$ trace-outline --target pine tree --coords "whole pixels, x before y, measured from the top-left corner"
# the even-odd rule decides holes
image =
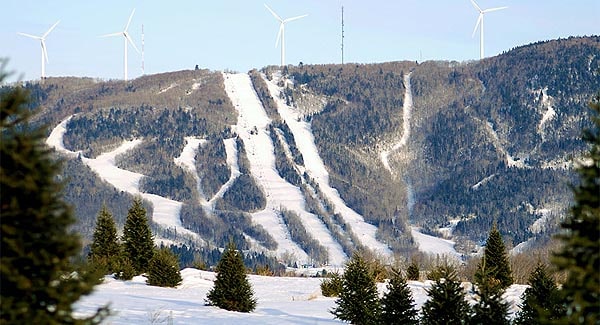
[[[503,289],[507,288],[513,283],[513,279],[507,252],[504,243],[495,223],[490,231],[485,247],[484,254],[482,261],[478,266],[475,276],[476,282],[480,283],[482,277],[488,277],[496,279],[500,281],[501,287]],[[485,264],[485,273],[483,269]]]
[[[522,304],[520,305],[521,309],[517,314],[514,324],[521,325],[530,325],[543,324],[545,320],[557,320],[564,312],[564,308],[558,287],[552,277],[548,275],[546,266],[539,262],[531,274],[528,281],[529,286],[525,291],[521,297]]]
[[[150,261],[149,266],[147,282],[149,285],[165,287],[175,287],[181,283],[182,279],[177,258],[168,248],[163,248],[156,251]]]
[[[347,263],[343,277],[343,287],[336,302],[337,307],[330,312],[338,319],[356,324],[377,324],[380,320],[381,311],[379,298],[375,280],[368,265],[359,253],[354,253],[352,257]]]
[[[457,279],[456,271],[450,266],[444,265],[439,267],[438,272],[443,275],[436,280],[427,291],[429,298],[422,306],[422,313],[421,324],[447,325],[462,324],[467,324],[470,312],[470,307],[465,298],[465,293]]]
[[[246,271],[241,253],[237,251],[235,244],[231,240],[217,265],[217,273],[214,285],[207,295],[207,301],[209,305],[213,305],[226,310],[242,312],[250,312],[254,310],[256,306],[256,301],[252,287],[246,275]]]
[[[590,144],[590,150],[587,156],[587,161],[582,162],[577,169],[581,182],[573,189],[575,202],[570,211],[570,216],[561,224],[564,231],[559,237],[564,245],[561,251],[554,256],[553,262],[559,269],[567,272],[567,278],[562,288],[567,301],[567,310],[561,322],[572,324],[600,324],[600,164],[600,91],[591,102],[593,129],[583,131],[583,139]]]
[[[116,225],[112,215],[105,205],[103,205],[97,217],[92,243],[90,245],[90,251],[88,257],[92,263],[100,267],[105,268],[106,272],[111,273],[115,272],[117,269],[118,260],[121,250],[118,240]]]
[[[412,294],[404,278],[403,278],[398,270],[393,270],[392,276],[387,286],[387,291],[381,300],[382,312],[381,320],[383,324],[397,324],[418,325],[418,315]]]
[[[474,325],[486,324],[487,325],[507,325],[510,323],[508,319],[508,304],[503,300],[502,296],[504,292],[501,281],[491,276],[493,269],[486,268],[484,263],[480,273],[480,277],[475,291],[478,297],[478,301],[472,308],[472,314],[469,322]]]
[[[410,280],[414,281],[418,281],[420,277],[420,272],[419,267],[416,261],[413,260],[407,269],[407,279]]]
[[[137,275],[147,272],[149,263],[154,253],[154,246],[152,233],[149,227],[145,209],[142,204],[142,198],[136,197],[133,201],[133,203],[128,212],[123,231],[123,247],[125,255],[130,261]]]
[[[79,237],[68,229],[75,221],[69,206],[62,200],[62,184],[57,179],[61,166],[44,143],[46,131],[42,128],[33,127],[29,122],[33,112],[27,109],[27,94],[20,88],[14,88],[0,93],[0,239],[0,324],[56,324],[99,323],[108,313],[108,308],[102,308],[92,317],[80,320],[73,317],[73,305],[82,296],[91,293],[98,276],[76,268],[70,261],[80,253],[81,244]],[[7,76],[0,70],[0,82]]]

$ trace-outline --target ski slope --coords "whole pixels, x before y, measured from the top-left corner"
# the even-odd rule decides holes
[[[124,142],[117,148],[109,152],[104,153],[93,159],[84,157],[81,152],[77,152],[71,151],[65,148],[63,138],[66,131],[66,127],[68,123],[73,116],[70,116],[53,129],[46,142],[51,147],[55,148],[57,151],[70,157],[81,157],[82,162],[95,172],[99,177],[121,191],[140,196],[151,203],[153,207],[152,221],[167,229],[172,230],[179,234],[193,241],[203,242],[197,234],[183,227],[179,217],[182,203],[153,194],[140,192],[139,187],[139,183],[144,175],[126,170],[117,167],[115,160],[117,156],[126,152],[134,148],[143,141],[139,139]],[[155,240],[160,241],[157,237]]]
[[[412,111],[413,103],[411,86],[410,79],[412,72],[408,72],[410,73],[404,75],[403,80],[404,80],[405,92],[403,103],[403,132],[401,138],[390,150],[386,150],[382,151],[380,155],[382,163],[387,170],[392,173],[391,165],[390,167],[389,162],[389,156],[396,151],[407,144],[410,133],[410,123]]]
[[[334,206],[335,213],[339,213],[355,234],[364,246],[372,250],[376,253],[386,256],[391,256],[391,251],[387,245],[378,241],[376,237],[377,228],[374,226],[365,222],[363,217],[347,206],[337,190],[330,186],[328,174],[325,165],[318,152],[312,132],[310,123],[303,120],[297,110],[293,107],[288,106],[284,100],[279,95],[282,90],[277,84],[281,77],[280,75],[275,75],[273,80],[271,81],[263,77],[268,86],[271,95],[275,101],[279,114],[289,127],[293,134],[299,151],[302,153],[306,170],[309,176],[315,180],[326,197]]]

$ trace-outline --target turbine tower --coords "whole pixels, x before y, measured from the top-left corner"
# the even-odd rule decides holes
[[[45,74],[45,64],[50,61],[48,59],[47,49],[45,44],[45,40],[46,38],[55,27],[59,24],[60,20],[53,25],[41,36],[37,36],[29,34],[19,32],[17,34],[31,38],[35,39],[40,40],[41,46],[41,80],[42,80],[46,77]]]
[[[133,16],[135,12],[134,8],[125,27],[123,31],[104,35],[100,36],[102,37],[123,36],[124,38],[124,80],[126,81],[128,80],[127,69],[127,55],[128,43],[132,45],[138,54],[140,53],[140,52],[135,45],[130,36],[128,32],[128,28],[131,22]]]
[[[475,9],[479,12],[479,16],[478,17],[477,22],[473,31],[472,36],[473,37],[478,27],[480,28],[480,59],[484,59],[484,14],[490,12],[505,9],[509,7],[499,7],[482,10],[477,4],[474,0],[470,0]]]
[[[277,47],[279,42],[281,42],[281,67],[285,66],[285,24],[291,21],[299,19],[308,16],[307,14],[290,18],[284,19],[280,18],[270,7],[265,4],[264,3],[265,6],[271,13],[280,23],[280,26],[275,45],[275,47]]]

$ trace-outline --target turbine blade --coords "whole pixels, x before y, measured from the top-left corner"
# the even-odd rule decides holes
[[[475,8],[477,10],[480,12],[482,12],[482,10],[477,4],[474,0],[470,0],[472,4]]]
[[[127,31],[130,24],[133,16],[135,12],[135,8],[133,9],[128,21],[124,30],[125,31]]]
[[[483,11],[483,13],[487,13],[489,12],[501,10],[509,8],[505,6],[506,7],[500,7],[487,9]]]
[[[304,14],[306,15],[297,16],[297,17],[288,18],[283,21],[285,23],[295,20],[297,20],[308,16],[308,14]]]
[[[115,33],[107,34],[99,36],[100,37],[107,37],[120,36],[124,33],[122,32],[117,32]]]
[[[46,47],[45,42],[42,38],[41,43],[42,51],[44,56],[47,63],[49,62],[48,57],[47,51]]]
[[[20,35],[35,39],[41,40],[42,39],[41,37],[29,34],[19,32],[16,34]]]
[[[140,51],[139,51],[134,43],[127,32],[124,32],[124,35],[127,40],[134,48],[139,55],[140,53]]]
[[[284,23],[282,22],[280,25],[280,26],[277,36],[276,40],[275,47],[277,47],[281,38],[283,31],[284,27]]]
[[[41,38],[45,39],[48,35],[60,22],[60,20],[59,20],[53,25],[52,26],[44,35],[43,33],[43,36]]]
[[[477,21],[474,29],[472,35],[473,38],[474,36],[476,31],[480,24],[483,17],[483,13],[480,13],[480,14]]]
[[[264,4],[264,5],[271,13],[278,21],[283,22],[283,19],[280,18],[268,5]]]

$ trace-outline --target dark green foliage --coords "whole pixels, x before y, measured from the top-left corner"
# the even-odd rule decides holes
[[[138,274],[135,269],[130,259],[123,253],[119,256],[118,261],[116,266],[115,277],[120,280],[131,280],[134,276]]]
[[[98,214],[92,242],[90,245],[90,250],[88,257],[92,263],[98,263],[105,264],[107,273],[112,273],[116,271],[117,261],[121,252],[121,248],[118,242],[117,229],[112,215],[104,204]]]
[[[331,312],[336,318],[345,321],[355,324],[378,324],[380,320],[381,310],[379,298],[375,280],[370,270],[368,265],[360,254],[354,253],[351,259],[347,262],[343,278],[343,284],[342,289],[336,302],[336,307]]]
[[[442,266],[439,271],[442,276],[434,282],[427,292],[429,299],[422,305],[422,313],[421,324],[450,325],[467,323],[470,312],[470,307],[465,299],[465,293],[457,278],[456,272],[452,267]]]
[[[250,312],[254,310],[256,306],[256,301],[252,287],[246,275],[246,270],[243,263],[242,254],[238,252],[233,242],[230,242],[226,248],[216,268],[217,273],[213,288],[207,293],[207,304],[231,311],[246,312]]]
[[[238,210],[250,212],[264,208],[266,204],[266,199],[262,192],[261,188],[256,183],[252,176],[247,174],[243,174],[238,176],[231,186],[223,196],[223,200],[231,207]]]
[[[507,252],[504,243],[495,223],[494,223],[487,239],[484,254],[482,261],[478,266],[475,276],[476,283],[482,283],[484,277],[498,280],[502,289],[509,287],[513,283],[513,279]]]
[[[384,324],[396,324],[400,325],[404,324],[409,325],[413,324],[418,325],[418,313],[415,307],[415,303],[410,290],[406,282],[406,279],[403,278],[399,270],[394,270],[389,282],[387,285],[387,291],[381,300],[381,307],[382,311],[381,322]]]
[[[479,272],[479,278],[475,292],[476,292],[478,301],[472,308],[472,314],[470,319],[470,323],[475,325],[480,324],[492,325],[496,324],[501,325],[508,325],[508,305],[502,298],[504,291],[501,281],[493,277],[492,278],[493,269],[487,268],[484,263]]]
[[[142,201],[141,197],[136,197],[133,201],[132,205],[129,210],[123,231],[123,247],[125,255],[130,261],[137,275],[147,272],[149,263],[154,253],[154,249],[153,236],[149,227],[148,220],[145,209],[142,205]]]
[[[320,287],[323,296],[328,297],[336,297],[340,294],[343,289],[343,277],[339,273],[336,272],[332,273],[328,273],[326,278],[321,282]]]
[[[530,275],[528,283],[530,286],[525,291],[521,297],[521,311],[518,312],[514,323],[517,325],[530,325],[543,324],[545,320],[553,321],[559,318],[564,312],[564,307],[560,292],[553,278],[548,273],[546,266],[540,262]]]
[[[1,296],[0,319],[2,324],[58,324],[99,323],[108,313],[106,306],[87,319],[77,319],[72,316],[73,304],[83,296],[91,293],[99,275],[75,267],[71,262],[80,252],[80,238],[68,229],[75,221],[70,209],[62,199],[62,184],[54,177],[59,173],[61,166],[52,156],[45,144],[45,129],[33,127],[30,123],[31,112],[27,110],[27,93],[20,88],[15,88],[0,95],[0,229],[0,280]],[[0,83],[6,76],[0,68]]]
[[[559,269],[567,272],[567,278],[562,288],[563,293],[567,300],[567,306],[566,315],[559,321],[571,324],[596,324],[600,322],[600,196],[600,95],[599,92],[590,105],[593,111],[592,120],[594,127],[584,131],[583,138],[590,146],[586,157],[589,161],[579,164],[577,169],[580,179],[579,184],[573,188],[575,202],[571,209],[569,217],[562,223],[563,232],[559,237],[565,245],[554,257],[554,263]]]
[[[418,281],[420,277],[420,272],[419,267],[417,262],[413,260],[409,266],[408,267],[406,272],[408,281],[409,280],[416,281]]]
[[[175,287],[181,283],[182,279],[177,258],[168,248],[157,249],[150,261],[147,279],[149,285],[165,287]]]

